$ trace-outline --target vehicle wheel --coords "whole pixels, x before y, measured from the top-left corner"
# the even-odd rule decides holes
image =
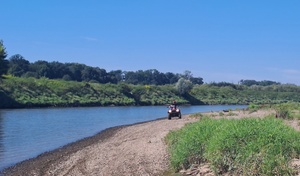
[[[181,114],[180,112],[178,116],[179,118],[180,120],[181,118]]]
[[[170,121],[171,119],[171,115],[169,113],[168,118]]]

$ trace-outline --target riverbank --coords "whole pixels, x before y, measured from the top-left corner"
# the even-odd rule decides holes
[[[300,87],[293,85],[283,85],[255,86],[238,85],[227,83],[195,84],[189,92],[181,95],[174,84],[158,85],[135,85],[122,82],[118,84],[103,84],[87,82],[82,82],[58,80],[43,78],[38,79],[34,78],[14,77],[8,76],[1,80],[0,89],[0,109],[54,107],[72,107],[127,106],[139,106],[162,105],[170,104],[175,99],[180,106],[185,104],[198,105],[224,105],[228,104],[235,105],[248,105],[249,103],[262,104],[276,104],[290,101],[295,102],[299,102],[300,98]]]
[[[165,145],[164,138],[170,131],[178,129],[189,123],[195,122],[199,118],[193,118],[186,114],[182,119],[172,118],[172,120],[162,119],[132,125],[110,128],[92,137],[84,139],[53,151],[41,155],[33,159],[25,161],[5,170],[3,175],[7,176],[20,175],[41,175],[45,176],[56,175],[60,176],[65,175],[98,175],[102,176],[107,175],[160,175],[165,171],[169,169],[169,156]],[[266,110],[259,110],[255,112],[251,112],[243,110],[238,111],[202,113],[215,118],[234,118],[257,117],[264,117],[274,113],[274,111]],[[201,165],[186,171],[182,171],[182,174],[194,172],[204,175],[213,175],[208,165]],[[295,121],[290,121],[287,123],[299,131],[299,124]],[[300,167],[298,159],[295,163],[295,167]]]
[[[165,135],[171,130],[175,130],[183,127],[186,123],[190,123],[197,120],[186,116],[181,119],[174,118],[171,120],[161,119],[149,122],[141,123],[125,126],[116,127],[105,130],[98,134],[92,137],[84,139],[53,151],[51,152],[45,153],[33,159],[27,160],[5,170],[4,169],[3,175],[83,175],[158,175],[169,168],[168,155],[165,147],[164,140]]]

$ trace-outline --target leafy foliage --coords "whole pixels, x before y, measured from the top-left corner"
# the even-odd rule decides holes
[[[215,86],[215,84],[205,84],[201,85],[195,85],[191,91],[190,94],[199,100],[207,104],[248,104],[252,103],[257,104],[273,104],[289,102],[289,101],[294,102],[299,102],[300,98],[300,87],[298,86],[286,84],[286,85],[257,86],[251,86],[251,87],[240,85],[230,85],[219,87],[221,86]]]
[[[168,85],[164,86],[146,85],[135,85],[123,83],[119,84],[104,84],[83,82],[56,80],[45,78],[35,79],[37,78],[23,78],[7,76],[5,78],[0,86],[0,99],[10,99],[13,101],[1,102],[4,104],[0,104],[0,107],[37,107],[60,106],[60,107],[67,106],[109,106],[114,105],[118,106],[137,105],[158,105],[169,104],[175,98],[179,104],[186,104],[189,102],[175,93],[176,91],[173,86]]]
[[[8,98],[12,101],[3,102],[0,106],[0,108],[7,107],[35,107],[58,106],[98,106],[121,105],[163,105],[171,103],[175,98],[178,104],[190,104],[194,105],[211,104],[252,104],[256,105],[265,104],[275,104],[285,102],[299,102],[300,98],[299,91],[300,87],[287,85],[278,85],[270,87],[257,87],[255,88],[246,86],[236,85],[236,88],[231,86],[219,87],[209,84],[199,85],[193,85],[193,88],[180,93],[174,84],[169,84],[160,86],[156,85],[136,85],[123,82],[116,84],[108,83],[104,84],[100,84],[96,81],[85,82],[69,81],[53,79],[49,79],[44,77],[37,79],[32,77],[26,78],[15,77],[11,75],[6,77],[1,81],[0,88],[0,99],[4,98]]]
[[[262,81],[248,80],[241,80],[240,83],[241,85],[250,86],[256,85],[263,86],[277,85],[281,84],[280,83],[272,81],[266,80]]]
[[[29,71],[29,65],[30,65],[29,61],[28,61],[22,56],[18,54],[16,55],[14,55],[10,57],[9,62],[9,66],[8,73],[15,76],[21,76],[27,72]]]
[[[191,90],[193,86],[192,82],[186,79],[182,78],[180,78],[176,84],[176,88],[179,93],[179,94],[183,95],[187,93]]]
[[[110,83],[117,84],[123,82],[130,84],[155,85],[159,85],[172,84],[177,82],[180,77],[187,76],[186,74],[189,73],[189,77],[191,81],[195,84],[203,84],[202,78],[198,77],[193,77],[191,73],[187,71],[183,74],[166,73],[162,73],[155,69],[144,70],[139,70],[135,72],[129,71],[115,70],[108,72],[104,69],[97,67],[93,67],[82,64],[76,63],[71,63],[49,62],[41,60],[31,63],[22,56],[19,53],[10,57],[9,61],[9,65],[5,68],[10,71],[7,73],[20,77],[28,77],[41,78],[43,77],[51,79],[60,79],[76,81],[80,82],[85,81],[85,82],[104,83]]]
[[[4,41],[0,40],[0,77],[1,79],[1,75],[6,73],[8,69],[8,61],[4,59],[7,57],[6,49],[3,44],[3,42]]]

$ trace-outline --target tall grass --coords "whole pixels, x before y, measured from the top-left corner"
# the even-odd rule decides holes
[[[237,175],[292,175],[293,171],[288,164],[292,158],[298,158],[300,153],[300,134],[293,129],[285,125],[282,120],[269,117],[262,119],[255,119],[253,118],[236,120],[203,118],[199,122],[188,125],[180,130],[171,132],[166,138],[168,142],[171,156],[171,165],[177,170],[184,168],[188,168],[191,164],[205,162],[209,162],[216,174],[230,173]]]
[[[273,105],[273,109],[274,108],[276,112],[276,116],[277,118],[288,119],[300,119],[300,103],[292,102],[288,102],[290,103],[286,103]]]

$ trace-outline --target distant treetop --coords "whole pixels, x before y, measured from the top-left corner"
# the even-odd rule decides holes
[[[281,83],[273,81],[265,80],[261,81],[249,80],[242,80],[239,82],[241,85],[250,86],[256,85],[263,86],[276,85],[280,85]]]

